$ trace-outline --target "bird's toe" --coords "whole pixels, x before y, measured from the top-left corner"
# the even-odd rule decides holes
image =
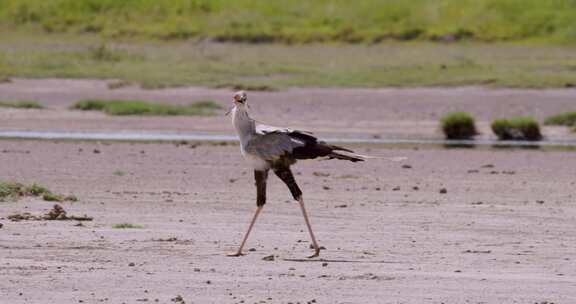
[[[320,253],[320,250],[318,249],[316,249],[314,254],[310,256],[306,257],[310,259],[313,258],[319,257]]]

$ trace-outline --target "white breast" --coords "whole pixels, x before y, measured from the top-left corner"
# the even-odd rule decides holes
[[[261,171],[270,169],[270,167],[269,163],[262,159],[249,153],[245,153],[242,148],[241,150],[244,158],[254,170],[258,170]]]

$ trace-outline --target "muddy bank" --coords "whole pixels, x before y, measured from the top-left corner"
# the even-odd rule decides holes
[[[406,163],[375,161],[359,164],[331,161],[302,162],[296,166],[296,177],[303,191],[326,261],[308,262],[298,261],[310,253],[308,237],[299,210],[282,183],[273,177],[269,183],[269,200],[248,244],[248,255],[239,259],[224,256],[237,245],[256,205],[252,174],[241,161],[237,146],[147,144],[60,143],[25,141],[0,141],[0,179],[42,183],[54,191],[76,195],[80,201],[60,204],[69,214],[88,214],[94,220],[77,227],[75,221],[8,221],[6,216],[16,213],[46,214],[54,204],[30,198],[0,205],[0,294],[6,303],[135,303],[139,302],[234,303],[481,303],[571,303],[576,301],[576,269],[572,254],[576,251],[576,213],[574,193],[576,160],[571,152],[451,150],[418,150],[359,148],[359,152],[387,156],[408,156]],[[272,254],[274,261],[262,260]]]
[[[468,111],[477,117],[482,139],[492,138],[489,124],[493,119],[514,116],[533,116],[541,120],[550,115],[566,111],[573,111],[573,101],[576,96],[576,89],[539,90],[495,89],[477,87],[458,88],[362,89],[330,89],[296,88],[273,92],[249,92],[251,109],[256,119],[270,124],[293,127],[313,131],[322,136],[356,138],[436,139],[442,137],[438,127],[438,119],[444,114],[451,111]],[[156,100],[170,103],[183,104],[206,99],[215,100],[227,110],[233,91],[225,89],[193,88],[178,88],[155,90],[144,90],[134,85],[111,90],[108,85],[111,81],[98,80],[16,79],[11,82],[0,84],[0,95],[7,100],[37,100],[46,106],[49,110],[26,110],[0,109],[0,126],[1,130],[71,131],[138,131],[183,133],[200,132],[222,135],[233,133],[227,117],[223,116],[225,110],[213,117],[112,117],[96,112],[82,112],[66,110],[72,103],[85,98],[110,98]],[[550,139],[576,139],[576,135],[571,133],[565,128],[546,127],[544,133]]]

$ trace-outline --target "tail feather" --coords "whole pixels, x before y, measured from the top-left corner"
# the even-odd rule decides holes
[[[289,136],[303,142],[304,146],[299,146],[294,148],[291,156],[296,159],[312,159],[322,157],[327,157],[330,159],[335,159],[346,160],[356,162],[364,161],[368,159],[382,159],[395,162],[405,160],[405,157],[394,157],[390,158],[364,155],[358,154],[352,150],[339,146],[328,144],[322,141],[317,141],[317,139],[311,135],[294,131],[289,134]]]
[[[364,161],[364,158],[361,158],[355,155],[347,155],[336,152],[332,152],[327,156],[331,159],[337,159],[346,160],[354,162]]]
[[[394,162],[398,162],[403,161],[407,159],[406,157],[387,157],[373,156],[365,155],[354,153],[355,152],[345,154],[336,152],[332,152],[329,156],[331,158],[346,160],[352,161],[353,162],[364,161],[368,159],[380,159]]]

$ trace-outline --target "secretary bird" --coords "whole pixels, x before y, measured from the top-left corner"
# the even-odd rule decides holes
[[[270,169],[287,185],[294,199],[298,201],[314,247],[314,254],[308,258],[318,257],[320,253],[320,248],[314,235],[305,207],[302,192],[298,186],[290,169],[291,165],[295,164],[298,159],[313,159],[321,157],[332,159],[337,159],[355,162],[363,161],[366,156],[356,154],[351,150],[320,141],[308,132],[269,126],[258,123],[249,116],[247,102],[247,93],[240,91],[233,96],[233,107],[230,111],[233,125],[240,139],[241,152],[246,161],[253,167],[257,191],[257,196],[256,200],[257,208],[239,248],[235,253],[229,254],[229,256],[243,256],[242,250],[257,219],[266,202],[266,184],[268,173]]]

